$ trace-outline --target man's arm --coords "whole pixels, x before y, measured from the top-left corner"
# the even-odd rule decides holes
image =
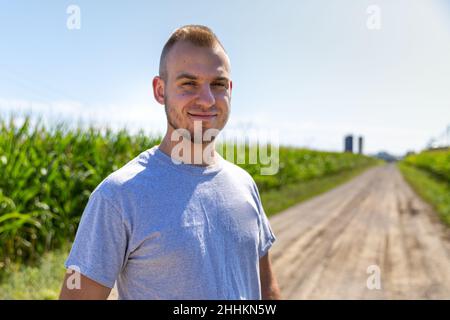
[[[281,299],[280,291],[278,285],[277,281],[274,274],[272,270],[269,254],[269,252],[259,260],[260,279],[261,286],[262,300],[277,300]]]
[[[62,300],[106,300],[110,294],[111,288],[102,285],[79,273],[75,271],[69,270],[68,271],[65,276],[64,282],[61,291],[59,299]]]

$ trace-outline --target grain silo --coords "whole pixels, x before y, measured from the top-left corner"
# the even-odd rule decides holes
[[[353,135],[346,135],[344,141],[344,151],[347,152],[353,153]]]
[[[363,154],[363,136],[359,136],[358,139],[358,152],[359,154]]]

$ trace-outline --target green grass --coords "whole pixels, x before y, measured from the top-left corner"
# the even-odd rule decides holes
[[[68,244],[60,248],[46,253],[32,265],[27,265],[16,263],[9,265],[3,277],[3,281],[0,284],[0,300],[18,300],[51,300],[58,299],[60,290],[65,273],[64,262],[68,255],[71,246]]]
[[[325,192],[335,187],[348,181],[373,166],[381,162],[373,162],[362,167],[341,172],[328,176],[317,178],[304,182],[290,184],[285,186],[278,190],[273,190],[261,193],[261,199],[267,216],[271,216],[299,203]]]
[[[431,204],[438,213],[442,221],[450,227],[450,182],[443,179],[438,179],[434,173],[423,170],[403,162],[399,162],[398,166],[405,179],[411,186],[417,194],[427,202]]]

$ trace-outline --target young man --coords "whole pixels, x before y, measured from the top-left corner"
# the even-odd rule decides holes
[[[177,29],[166,43],[161,55],[159,75],[153,79],[154,98],[165,107],[167,118],[167,131],[160,145],[150,148],[102,181],[92,193],[82,217],[72,249],[65,265],[68,269],[60,295],[60,299],[106,299],[116,281],[120,299],[280,299],[280,293],[272,270],[268,251],[275,239],[262,206],[257,187],[250,175],[239,167],[223,159],[214,149],[214,138],[225,125],[229,117],[232,86],[230,78],[230,61],[221,43],[209,28],[197,25],[189,25]],[[80,282],[73,281],[78,275]]]

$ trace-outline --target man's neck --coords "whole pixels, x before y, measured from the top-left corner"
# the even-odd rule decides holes
[[[193,143],[192,141],[183,138],[181,141],[171,141],[171,134],[167,133],[166,134],[160,144],[159,149],[174,160],[188,164],[203,166],[214,165],[217,161],[217,153],[215,150],[215,140],[207,143]]]

